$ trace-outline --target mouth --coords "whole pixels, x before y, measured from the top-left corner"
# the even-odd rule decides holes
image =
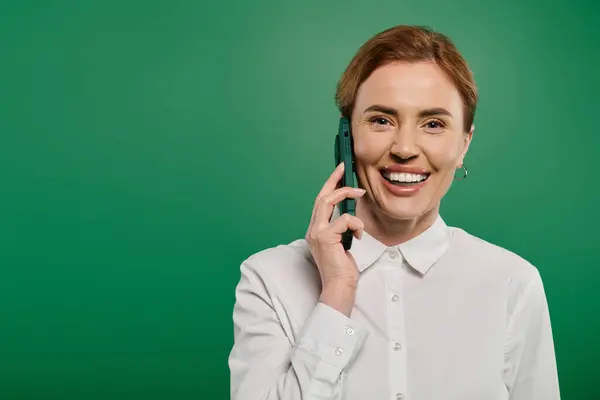
[[[396,172],[382,171],[381,174],[384,180],[393,185],[401,187],[411,187],[417,185],[423,184],[429,177],[431,173],[416,173]]]

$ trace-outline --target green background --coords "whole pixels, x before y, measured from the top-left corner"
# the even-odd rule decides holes
[[[240,262],[255,251],[303,236],[315,195],[333,167],[332,147],[338,115],[333,102],[335,84],[357,48],[372,35],[395,24],[424,24],[450,35],[471,64],[481,93],[474,140],[466,160],[469,179],[454,184],[441,209],[446,222],[523,255],[541,269],[552,314],[563,399],[598,399],[600,315],[599,267],[595,248],[599,223],[597,158],[600,142],[597,124],[600,86],[600,7],[592,1],[510,2],[456,1],[219,1],[11,1],[0,4],[0,399],[228,399],[227,357],[232,343],[231,315]]]

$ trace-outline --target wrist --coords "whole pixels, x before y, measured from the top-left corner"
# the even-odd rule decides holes
[[[319,301],[335,309],[346,316],[349,317],[354,306],[356,294],[357,284],[352,282],[339,282],[325,285],[324,284]]]

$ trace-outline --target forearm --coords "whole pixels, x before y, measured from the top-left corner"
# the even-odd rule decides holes
[[[269,292],[261,278],[250,268],[243,266],[241,280],[237,288],[233,317],[234,323],[234,344],[229,360],[231,375],[231,400],[334,400],[338,395],[344,370],[348,369],[360,351],[369,332],[348,317],[354,303],[355,291],[346,286],[328,286],[322,293],[323,301],[319,301],[300,329],[295,328],[295,322],[289,319],[283,305],[273,292]]]
[[[249,329],[240,329],[236,337],[236,343],[230,359],[230,366],[232,373],[232,400],[334,400],[341,389],[341,378],[344,370],[348,368],[360,351],[367,336],[367,331],[337,311],[324,304],[317,304],[313,313],[298,336],[298,342],[291,346],[287,338],[274,336],[267,337],[257,336],[253,337]]]
[[[337,283],[335,284],[331,284],[324,286],[319,300],[324,304],[329,306],[347,317],[350,317],[355,301],[357,288],[355,283]]]

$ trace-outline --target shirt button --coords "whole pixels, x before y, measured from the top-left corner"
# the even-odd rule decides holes
[[[343,354],[343,350],[340,348],[336,348],[335,353],[336,355],[341,356]]]
[[[397,302],[399,298],[398,295],[394,294],[391,298],[392,303],[393,302]]]
[[[396,396],[396,400],[400,400],[404,399],[404,395],[401,393],[397,393]]]
[[[395,351],[397,351],[401,349],[401,344],[397,342],[395,342],[393,347]]]
[[[355,332],[353,328],[348,328],[347,327],[346,332],[348,335],[353,335]]]
[[[397,253],[395,252],[390,252],[389,255],[390,258],[395,259],[397,257]]]

